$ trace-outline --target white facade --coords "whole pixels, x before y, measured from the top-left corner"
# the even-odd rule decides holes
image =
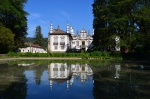
[[[59,63],[51,63],[48,67],[49,73],[49,77],[52,79],[67,79],[69,77],[69,73],[70,73],[69,67],[67,67],[67,64]]]
[[[72,42],[71,46],[72,44],[71,48],[74,49],[78,49],[78,50],[82,49],[86,51],[89,49],[91,49],[93,45],[92,44],[93,38],[90,34],[90,32],[89,30],[87,35],[87,33],[83,28],[78,35],[78,30],[77,33],[74,37],[72,34],[73,38]]]
[[[51,40],[47,43],[49,43],[49,51],[52,52],[65,52],[69,49],[71,45],[70,44],[70,40],[68,39],[70,39],[68,35],[52,35],[48,38]],[[55,40],[55,39],[57,39],[56,43]],[[62,39],[63,37],[63,41]]]
[[[87,49],[89,49],[93,46],[92,44],[93,38],[90,34],[90,31],[88,31],[88,34],[83,28],[80,32],[80,33],[77,32],[75,36],[74,34],[74,30],[72,26],[71,25],[69,29],[69,27],[68,22],[66,28],[66,32],[60,29],[59,25],[58,28],[59,29],[53,29],[52,24],[51,22],[50,26],[50,30],[48,36],[48,51],[51,52],[65,52],[69,50],[83,50],[87,51]],[[65,39],[62,39],[63,38]]]
[[[47,53],[44,49],[40,48],[32,47],[28,47],[24,48],[19,48],[20,52],[24,53],[28,52],[35,53]]]
[[[26,52],[37,53],[46,53],[48,52],[44,50],[41,46],[35,44],[27,43],[26,41],[25,45],[29,46],[24,48],[19,48],[19,52],[26,53]]]
[[[51,52],[64,52],[68,51],[71,47],[71,42],[72,38],[70,33],[68,33],[68,29],[67,28],[67,32],[66,32],[62,30],[61,30],[59,26],[58,27],[57,29],[52,29],[52,23],[50,26],[50,30],[48,36],[48,51]]]
[[[78,64],[67,65],[66,63],[50,63],[52,64],[48,65],[48,70],[50,82],[50,88],[52,91],[53,83],[54,82],[56,82],[60,80],[65,80],[66,83],[67,81],[66,86],[67,91],[70,85],[71,86],[72,86],[74,81],[74,78],[75,76],[81,78],[79,79],[81,82],[85,82],[89,77],[93,75],[93,72],[89,65],[85,64],[82,65]]]

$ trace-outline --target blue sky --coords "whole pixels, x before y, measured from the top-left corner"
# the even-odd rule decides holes
[[[94,0],[28,0],[28,1],[25,5],[25,12],[26,10],[29,14],[29,16],[27,16],[28,20],[28,33],[27,37],[34,37],[36,26],[40,25],[42,30],[43,37],[48,37],[48,33],[50,28],[50,24],[52,21],[53,27],[53,28],[57,28],[59,24],[61,30],[67,31],[66,30],[66,26],[67,22],[71,25],[73,26],[75,34],[78,29],[79,31],[84,28],[86,31],[90,30],[91,34],[92,34],[93,25],[93,21],[92,6]]]

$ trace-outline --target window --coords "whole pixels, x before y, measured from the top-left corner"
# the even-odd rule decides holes
[[[60,72],[60,76],[63,77],[65,77],[65,67],[62,63],[61,65]]]
[[[58,75],[58,71],[57,64],[54,64],[54,69],[53,67],[54,75],[56,78]]]
[[[61,48],[63,51],[65,47],[62,45]]]
[[[65,42],[65,37],[63,36],[59,37],[62,39],[60,40],[61,42]]]
[[[72,42],[72,44],[75,44],[75,42]]]
[[[85,41],[82,41],[82,45],[85,45]]]
[[[85,71],[85,67],[83,65],[82,67],[82,71]]]
[[[87,37],[86,36],[86,34],[85,33],[81,33],[81,38]]]
[[[78,47],[79,45],[79,41],[76,41],[77,45]]]
[[[57,50],[57,46],[54,46],[54,49]]]
[[[60,45],[65,45],[65,36],[61,36],[60,39]]]
[[[56,36],[54,37],[54,41],[53,45],[58,45],[58,37]]]
[[[81,36],[84,37],[84,34]]]
[[[58,37],[56,35],[54,38],[54,42],[58,42]]]

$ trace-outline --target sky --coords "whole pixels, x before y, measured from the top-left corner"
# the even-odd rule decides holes
[[[28,0],[26,4],[25,3],[25,8],[24,10],[30,14],[27,16],[28,22],[28,33],[27,37],[34,37],[36,28],[36,26],[41,26],[41,30],[43,35],[43,37],[48,37],[48,33],[50,29],[50,25],[52,22],[53,28],[53,29],[57,29],[59,24],[61,30],[67,31],[66,30],[67,21],[69,25],[72,25],[75,35],[77,30],[80,31],[84,28],[87,32],[89,29],[92,35],[93,25],[93,20],[92,5],[94,1],[95,0]]]

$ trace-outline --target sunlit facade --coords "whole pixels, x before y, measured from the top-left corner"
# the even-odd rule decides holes
[[[53,29],[53,26],[51,22],[50,26],[50,30],[48,34],[48,51],[51,52],[66,52],[70,50],[77,51],[83,50],[86,51],[89,49],[91,49],[93,45],[92,44],[93,39],[92,35],[94,34],[93,32],[91,36],[90,34],[91,34],[89,30],[87,34],[87,32],[84,28],[79,32],[78,30],[75,36],[73,27],[68,25],[68,24],[67,22],[66,31],[62,30],[61,30],[59,26],[58,27],[57,29]]]

